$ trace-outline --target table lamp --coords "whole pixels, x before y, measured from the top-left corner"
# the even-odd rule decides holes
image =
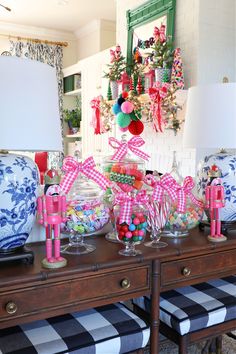
[[[228,152],[224,149],[236,149],[236,83],[218,83],[192,87],[188,91],[184,131],[183,136],[183,146],[188,148],[205,149],[221,149],[220,152],[214,153],[205,157],[203,161],[199,163],[197,174],[197,185],[200,196],[204,196],[206,185],[209,180],[208,176],[212,166],[219,172],[225,192],[225,207],[220,210],[220,217],[225,226],[232,227],[236,220],[236,154]]]
[[[49,65],[33,60],[7,56],[0,56],[0,119],[1,123],[0,138],[0,253],[0,261],[4,258],[3,254],[13,253],[22,249],[30,233],[35,220],[39,181],[38,168],[30,158],[16,154],[8,153],[8,151],[62,151],[62,140],[59,109],[58,87],[55,69]]]

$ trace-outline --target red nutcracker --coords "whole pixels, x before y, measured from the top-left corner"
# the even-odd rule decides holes
[[[60,224],[66,221],[66,197],[61,194],[60,186],[59,185],[60,181],[60,177],[57,171],[53,169],[50,170],[45,173],[45,183],[44,194],[38,198],[37,213],[38,211],[38,222],[44,226],[46,230],[46,257],[42,261],[42,265],[46,268],[58,268],[66,266],[67,262],[66,259],[60,256]],[[53,253],[53,235],[54,237],[54,256]]]
[[[211,234],[208,237],[209,240],[214,242],[218,242],[228,240],[225,236],[221,234],[221,221],[219,215],[219,209],[224,207],[225,205],[224,194],[224,188],[222,185],[221,179],[219,178],[214,178],[211,182],[206,188],[205,195],[206,201],[206,205],[205,207],[210,210],[210,230]]]

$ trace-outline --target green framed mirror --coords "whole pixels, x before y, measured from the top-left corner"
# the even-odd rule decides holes
[[[127,28],[128,32],[127,47],[127,63],[129,68],[132,64],[133,56],[133,51],[136,45],[135,41],[142,39],[147,40],[153,36],[153,31],[155,26],[159,27],[163,23],[166,27],[166,34],[173,42],[174,38],[174,28],[175,14],[176,0],[149,0],[149,1],[136,8],[132,10],[127,10]]]

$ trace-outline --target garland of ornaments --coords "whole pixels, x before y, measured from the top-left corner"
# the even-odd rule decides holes
[[[141,104],[137,98],[134,95],[133,91],[128,91],[130,92],[123,91],[118,98],[116,102],[112,107],[112,111],[116,117],[116,122],[120,130],[123,132],[129,131],[133,135],[139,135],[144,131],[144,126],[141,120],[142,115],[141,112],[142,109]]]

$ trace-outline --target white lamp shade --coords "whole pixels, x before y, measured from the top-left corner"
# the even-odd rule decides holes
[[[220,84],[213,84],[193,87],[188,90],[188,92],[183,140],[184,147],[193,148],[236,148],[236,83],[222,83]]]
[[[30,151],[62,151],[62,140],[59,110],[59,105],[58,88],[55,69],[49,65],[33,60],[7,56],[0,56],[0,120],[1,124],[0,135],[0,149]]]

